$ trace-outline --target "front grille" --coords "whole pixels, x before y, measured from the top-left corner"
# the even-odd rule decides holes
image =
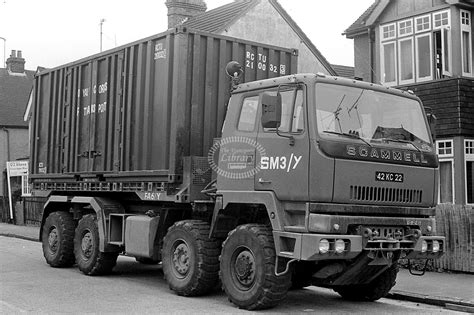
[[[422,200],[422,190],[407,189],[395,188],[381,187],[365,186],[354,186],[350,185],[350,199],[357,201],[379,202],[396,203],[400,203],[421,204]]]

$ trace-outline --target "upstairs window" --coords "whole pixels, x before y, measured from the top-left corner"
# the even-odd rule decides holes
[[[446,27],[450,25],[450,11],[448,10],[440,12],[438,12],[433,14],[433,28],[436,29],[442,28]]]
[[[472,67],[472,46],[471,23],[471,12],[465,10],[461,10],[461,26],[460,24],[461,32],[461,51],[462,61],[461,59],[462,65],[462,75],[467,76],[472,76],[473,72]]]
[[[392,23],[392,24],[385,25],[381,27],[381,32],[382,32],[381,36],[382,40],[387,40],[392,39],[396,37],[395,24],[396,23]]]
[[[416,32],[417,33],[421,32],[428,31],[431,29],[431,16],[429,15],[425,15],[420,17],[415,18]]]
[[[400,37],[409,35],[413,34],[413,20],[411,19],[407,20],[406,20],[399,22],[398,23],[398,36]]]
[[[397,79],[396,56],[396,41],[393,42],[383,43],[381,51],[382,57],[381,69],[382,73],[382,82],[387,85],[397,85]]]

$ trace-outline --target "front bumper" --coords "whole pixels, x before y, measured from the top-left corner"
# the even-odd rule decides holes
[[[417,259],[436,259],[442,256],[445,251],[445,238],[440,236],[421,236],[401,239],[369,237],[358,235],[319,234],[307,233],[301,233],[278,231],[274,231],[273,233],[277,255],[281,257],[306,261],[341,260],[348,260],[353,259],[364,251],[376,253],[381,252],[400,252],[400,258]],[[319,249],[319,245],[322,239],[329,241],[329,248],[327,252],[321,253]],[[340,253],[336,253],[335,246],[336,240],[343,240],[346,248]],[[439,251],[432,250],[436,240],[439,245]],[[423,250],[423,243],[426,242],[426,250]]]

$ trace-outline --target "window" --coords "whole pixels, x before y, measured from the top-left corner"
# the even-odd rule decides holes
[[[449,10],[445,10],[447,11],[444,11],[436,13],[433,14],[433,29],[438,29],[446,27],[450,25],[450,14]]]
[[[240,131],[253,131],[254,129],[256,118],[258,107],[258,102],[259,96],[252,96],[244,99],[240,115],[237,129]]]
[[[28,175],[23,175],[22,177],[21,175],[22,192],[22,196],[31,196],[31,190],[28,181]]]
[[[469,11],[461,10],[461,45],[462,67],[462,74],[468,76],[472,76],[472,49],[471,26],[471,14]]]
[[[431,28],[431,17],[430,15],[427,15],[423,16],[415,18],[415,23],[416,27],[415,32],[417,33],[425,31],[429,31]]]
[[[453,155],[453,140],[438,140],[440,141],[436,141],[437,147],[437,151],[438,155],[440,158],[447,157],[452,157]]]
[[[439,166],[439,190],[438,203],[454,203],[454,163],[453,140],[440,140],[436,142],[440,165]]]
[[[465,175],[466,183],[466,204],[474,204],[474,140],[464,140],[465,152],[465,157],[466,163],[465,167],[466,177]]]
[[[436,142],[440,165],[439,166],[439,190],[438,203],[454,203],[454,159],[453,144],[453,140],[440,140]]]
[[[414,59],[413,39],[412,37],[405,39],[399,41],[398,54],[399,57],[398,62],[399,68],[400,84],[410,83],[414,83]]]
[[[453,159],[440,159],[439,166],[439,194],[438,199],[439,203],[454,203],[454,163]]]
[[[433,32],[434,50],[436,64],[435,65],[435,78],[437,79],[442,78],[446,76],[451,76],[451,43],[451,32],[449,28],[444,28]]]
[[[397,85],[396,58],[396,42],[390,42],[382,44],[381,51],[382,56],[381,57],[382,61],[381,63],[382,83],[389,85]]]
[[[291,90],[281,91],[282,106],[281,121],[280,127],[278,128],[279,132],[283,132],[300,133],[304,131],[304,114],[303,89],[293,89]],[[265,128],[264,131],[273,131],[276,129],[270,128]]]
[[[461,25],[471,26],[470,25],[470,13],[469,11],[461,10]]]
[[[407,20],[406,20],[398,22],[398,36],[400,37],[410,35],[413,33],[413,20],[411,19]]]
[[[396,34],[395,29],[395,23],[390,24],[386,25],[385,25],[381,27],[381,36],[382,40],[387,40],[395,38]]]
[[[417,81],[426,81],[432,79],[432,53],[431,34],[429,33],[427,34],[419,35],[415,37],[416,59]]]

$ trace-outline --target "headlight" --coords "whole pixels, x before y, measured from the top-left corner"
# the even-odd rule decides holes
[[[421,252],[423,253],[427,251],[428,245],[426,241],[427,240],[422,240],[421,248]]]
[[[345,242],[343,240],[339,239],[335,241],[335,252],[338,254],[342,254],[340,253],[344,252],[345,248]]]
[[[435,240],[433,240],[433,244],[432,247],[433,245],[432,249],[434,253],[440,252],[439,251],[440,249],[440,245],[439,241]]]
[[[319,252],[322,254],[328,253],[330,245],[328,240],[326,239],[321,239],[319,243]]]

